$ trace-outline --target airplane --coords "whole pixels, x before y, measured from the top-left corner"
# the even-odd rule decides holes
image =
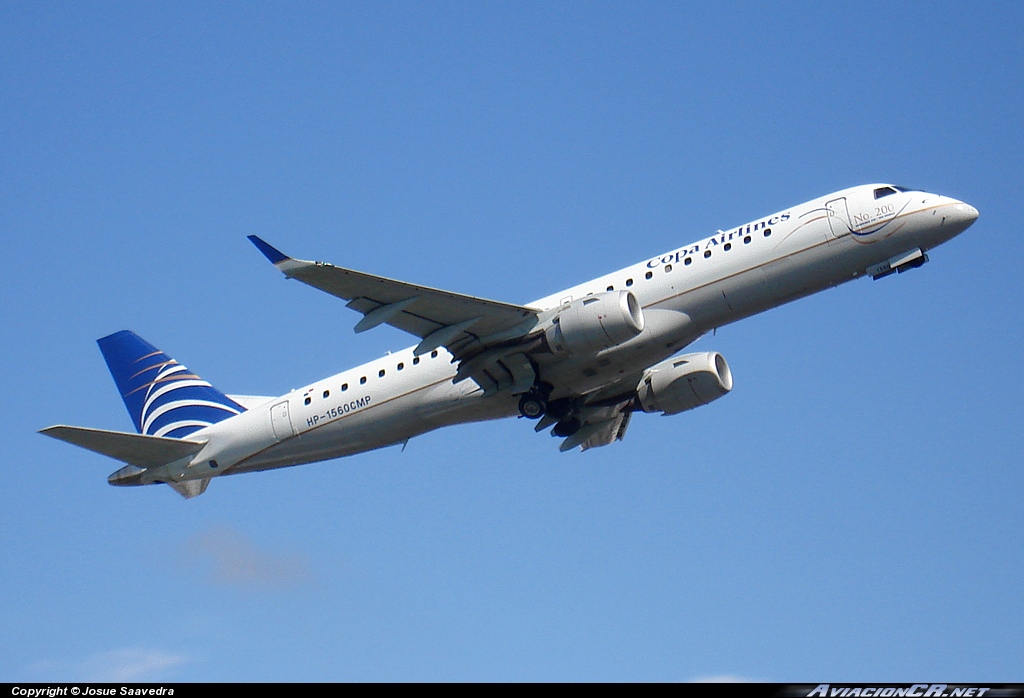
[[[974,207],[949,197],[885,183],[853,187],[789,208],[523,305],[478,298],[288,256],[255,235],[248,238],[283,275],[337,297],[362,316],[354,326],[357,333],[386,324],[416,336],[418,344],[274,398],[226,394],[127,329],[97,341],[138,433],[56,425],[39,432],[126,463],[107,479],[115,487],[166,483],[187,499],[203,494],[212,478],[332,459],[408,442],[413,437],[444,426],[520,415],[561,440],[560,451],[601,447],[623,439],[634,412],[674,415],[710,403],[731,391],[734,377],[723,355],[713,351],[676,355],[706,333],[738,320],[862,276],[878,279],[917,268],[929,261],[927,252],[969,228],[980,215]]]

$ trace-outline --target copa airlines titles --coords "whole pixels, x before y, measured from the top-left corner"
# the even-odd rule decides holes
[[[762,220],[746,224],[728,232],[721,232],[705,240],[650,260],[645,266],[652,269],[664,264],[677,263],[692,255],[704,250],[708,250],[719,245],[723,245],[733,240],[738,239],[757,231],[765,230],[770,234],[771,226],[787,221],[792,217],[789,211]]]

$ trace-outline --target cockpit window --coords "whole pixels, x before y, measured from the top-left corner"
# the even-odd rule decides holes
[[[888,186],[874,189],[874,197],[876,200],[884,197],[898,193],[896,188]]]
[[[895,185],[893,185],[893,189],[894,188],[900,192],[906,192],[917,191],[917,190],[907,187]]]

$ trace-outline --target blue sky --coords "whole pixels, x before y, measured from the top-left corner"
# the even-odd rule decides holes
[[[0,680],[681,680],[725,676],[771,681],[969,679],[1024,681],[1022,405],[1022,241],[1018,219],[1022,177],[1022,10],[1014,3],[702,4],[549,3],[89,4],[0,3],[0,233],[5,247],[0,360],[8,416],[0,445],[5,479],[0,517]],[[257,233],[291,254],[495,299],[522,303],[832,190],[871,181],[892,181],[964,199],[982,212],[971,231],[934,252],[925,268],[877,282],[860,280],[722,329],[694,346],[723,352],[735,372],[735,391],[710,406],[671,419],[638,414],[622,444],[570,455],[521,420],[462,426],[422,436],[407,446],[304,467],[214,481],[205,496],[186,502],[168,488],[112,489],[104,480],[117,464],[34,433],[55,422],[127,430],[132,426],[93,341],[122,328],[131,328],[229,393],[277,394],[412,343],[390,327],[355,336],[343,302],[282,279],[244,238]]]

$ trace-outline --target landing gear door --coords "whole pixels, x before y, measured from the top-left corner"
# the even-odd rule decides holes
[[[852,232],[852,227],[846,197],[831,200],[825,205],[832,235],[836,239]]]
[[[284,401],[273,406],[271,410],[271,418],[272,426],[276,440],[279,442],[294,435],[294,430],[290,418],[288,401]]]

